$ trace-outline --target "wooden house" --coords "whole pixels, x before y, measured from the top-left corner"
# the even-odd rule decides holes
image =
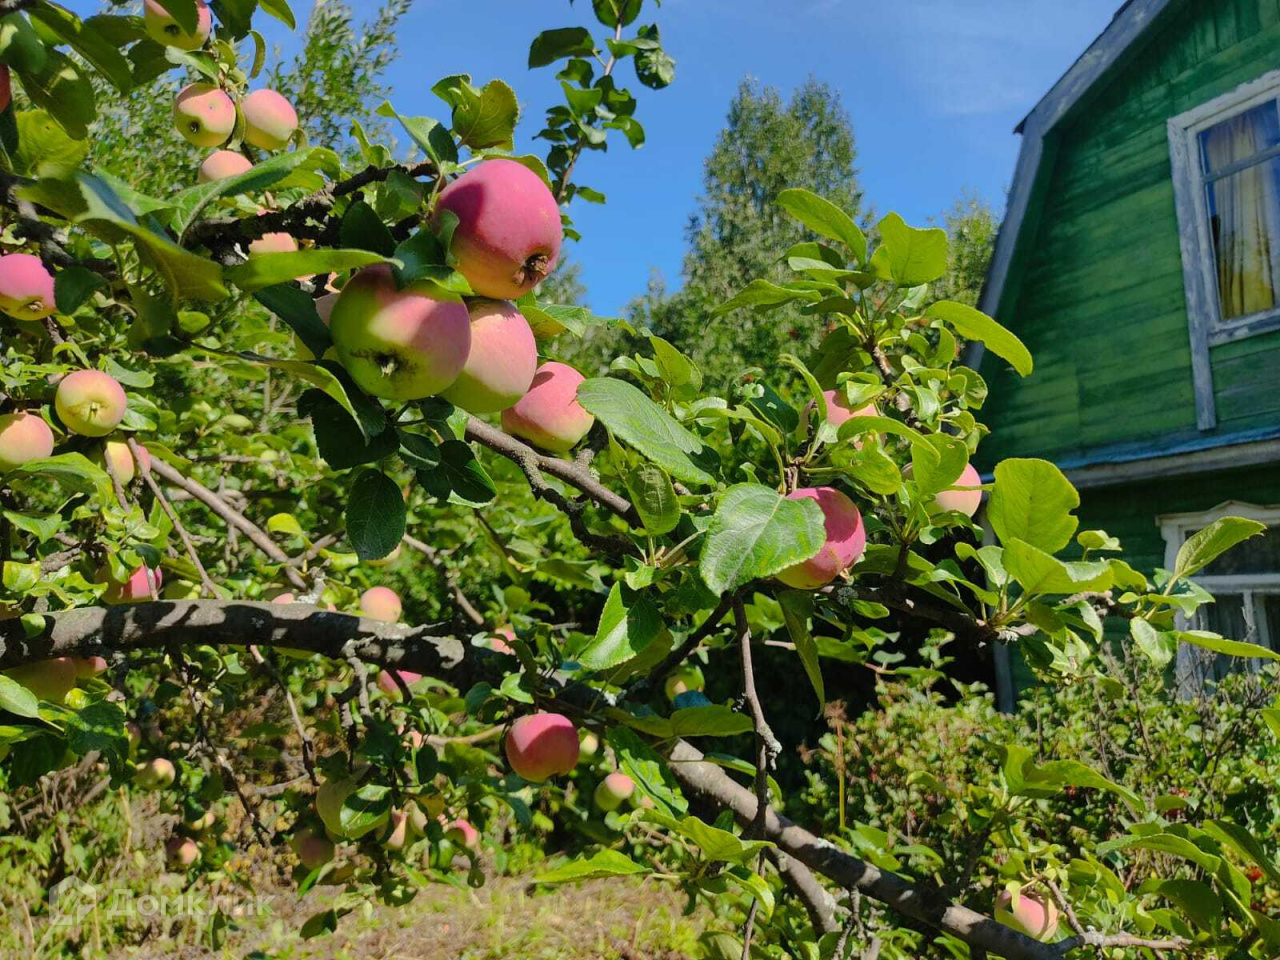
[[[991,389],[985,419],[994,429],[979,451],[984,472],[1004,457],[1040,457],[1055,461],[1082,492],[1081,529],[1100,528],[1120,537],[1135,567],[1167,569],[1184,538],[1224,512],[1254,516],[1274,528],[1206,568],[1201,578],[1219,599],[1200,614],[1200,626],[1280,650],[1280,0],[1128,0],[1105,30],[1020,124],[1021,149],[982,307],[1021,337],[1035,356],[1036,371],[1024,381],[998,359],[974,347],[970,356]],[[1177,668],[1185,681],[1226,667],[1182,654]]]

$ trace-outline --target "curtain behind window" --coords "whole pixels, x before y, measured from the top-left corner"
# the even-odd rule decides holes
[[[1216,267],[1222,319],[1228,319],[1274,309],[1280,301],[1280,192],[1277,188],[1280,161],[1272,159],[1210,182],[1207,189],[1210,216],[1214,231]],[[1246,160],[1280,141],[1280,121],[1274,100],[1217,125],[1201,134],[1202,156],[1206,174]]]

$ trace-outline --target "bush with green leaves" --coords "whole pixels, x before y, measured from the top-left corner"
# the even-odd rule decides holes
[[[823,659],[856,659],[882,639],[887,613],[950,632],[960,646],[1015,645],[1051,689],[1094,677],[1109,625],[1122,625],[1143,655],[1166,662],[1180,644],[1249,659],[1270,651],[1182,625],[1208,597],[1193,576],[1261,525],[1226,517],[1188,540],[1172,571],[1137,572],[1103,531],[1077,531],[1078,494],[1052,463],[1008,459],[985,485],[968,462],[982,439],[983,378],[957,361],[958,340],[975,340],[1026,376],[1033,361],[1017,338],[971,306],[934,295],[949,266],[946,234],[885,216],[869,237],[839,204],[794,186],[773,199],[807,236],[778,252],[789,273],[751,281],[719,310],[791,310],[825,332],[818,347],[708,390],[700,365],[652,331],[631,328],[638,350],[589,380],[557,360],[560,344],[608,320],[537,296],[574,231],[565,207],[600,195],[575,178],[586,152],[644,140],[636,92],[670,85],[675,68],[644,0],[593,0],[590,26],[557,26],[533,38],[528,66],[556,69],[565,99],[546,111],[547,156],[512,155],[519,102],[507,82],[452,75],[433,85],[439,117],[387,102],[375,114],[403,128],[414,153],[401,157],[353,118],[349,143],[310,143],[303,131],[346,132],[311,121],[263,83],[259,15],[295,24],[287,2],[149,1],[144,18],[110,14],[83,20],[47,0],[1,5],[0,56],[15,93],[0,119],[3,218],[3,590],[0,594],[0,779],[16,810],[68,768],[159,795],[167,841],[152,852],[181,880],[233,876],[259,851],[290,867],[299,889],[338,885],[345,894],[300,930],[319,937],[367,900],[402,903],[431,881],[483,883],[491,849],[510,836],[569,831],[592,842],[531,877],[538,884],[648,875],[715,906],[721,927],[703,938],[708,956],[993,955],[1019,960],[1091,955],[1275,956],[1280,934],[1257,894],[1277,873],[1251,826],[1225,810],[1174,809],[1091,766],[1086,751],[1044,762],[1024,743],[965,788],[979,818],[1001,796],[1088,788],[1121,798],[1123,833],[1089,820],[1075,861],[1050,871],[1044,821],[1010,839],[997,890],[940,889],[936,877],[866,846],[864,835],[782,820],[772,772],[784,747],[769,723],[780,707],[755,659],[763,643],[787,643],[820,711],[827,701]],[[145,190],[85,152],[98,111],[180,71],[171,138],[224,152]],[[31,921],[66,950],[77,942],[61,899]],[[785,642],[754,628],[748,607],[777,609]],[[1109,883],[1108,876],[1149,866],[1157,888]],[[201,929],[216,945],[230,921],[221,913]],[[986,490],[990,543],[972,519]],[[75,873],[65,856],[45,876]]]

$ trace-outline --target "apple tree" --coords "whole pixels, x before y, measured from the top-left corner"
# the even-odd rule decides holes
[[[342,143],[307,143],[291,100],[264,84],[259,16],[295,24],[287,0],[146,0],[141,11],[81,18],[51,0],[0,0],[0,207],[2,589],[0,593],[0,785],[19,793],[65,766],[100,762],[115,784],[163,792],[178,822],[164,852],[171,869],[191,874],[228,862],[229,838],[211,839],[216,810],[238,805],[248,827],[234,842],[272,850],[295,866],[297,885],[342,884],[348,905],[313,917],[303,932],[320,935],[363,900],[406,901],[419,886],[458,874],[482,884],[490,821],[532,833],[570,825],[593,843],[533,877],[538,884],[650,874],[717,908],[724,927],[703,939],[709,956],[899,957],[1276,956],[1280,923],[1255,907],[1254,888],[1280,873],[1246,823],[1179,817],[1074,759],[1043,762],[1028,744],[1001,744],[998,776],[968,786],[975,828],[990,846],[972,851],[973,882],[958,896],[935,883],[928,853],[851,830],[818,836],[790,818],[771,772],[786,745],[772,731],[772,683],[754,665],[766,630],[752,612],[771,605],[818,714],[826,701],[823,658],[870,662],[889,622],[946,632],[965,650],[1015,646],[1047,685],[1091,675],[1105,643],[1128,642],[1159,663],[1183,643],[1230,657],[1275,657],[1269,650],[1183,626],[1208,595],[1190,578],[1261,525],[1228,517],[1189,539],[1172,571],[1136,571],[1105,531],[1078,531],[1076,490],[1050,462],[1005,460],[987,483],[969,463],[983,437],[984,380],[958,361],[958,341],[976,341],[1026,376],[1033,359],[1015,336],[971,306],[934,296],[948,265],[947,235],[884,216],[871,240],[844,209],[805,188],[782,189],[774,202],[809,238],[776,252],[788,278],[753,280],[718,312],[790,310],[812,324],[822,346],[709,392],[702,369],[662,337],[539,297],[575,232],[567,209],[606,198],[577,178],[584,155],[645,140],[638,103],[672,82],[675,68],[644,0],[592,0],[586,25],[552,27],[532,40],[528,67],[555,70],[565,97],[545,112],[546,157],[513,152],[519,101],[507,82],[454,75],[378,108],[413,144],[404,157],[354,123]],[[190,144],[188,181],[144,194],[128,172],[87,163],[96,114],[162,76],[182,75],[168,148]],[[1107,838],[1064,838],[1033,818],[1037,801],[1067,790],[1092,790],[1122,809],[1128,832]],[[612,321],[632,349],[594,377],[557,360],[558,344]],[[272,695],[287,719],[273,769],[229,718],[255,696]],[[864,897],[892,920],[872,937],[858,920]],[[1010,829],[1012,809],[1030,810],[1034,829]]]

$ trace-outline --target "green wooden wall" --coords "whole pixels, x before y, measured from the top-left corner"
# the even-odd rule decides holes
[[[986,468],[1005,456],[1088,457],[1091,451],[1117,444],[1153,444],[1203,436],[1196,426],[1183,280],[1166,127],[1166,120],[1280,66],[1280,0],[1188,0],[1167,13],[1149,40],[1102,85],[1100,91],[1058,127],[1040,175],[1035,213],[1023,231],[999,318],[1022,338],[1034,355],[1037,370],[1025,381],[989,354],[981,367],[991,389],[983,418],[994,430],[980,451],[980,465]],[[1211,355],[1220,435],[1280,423],[1280,331],[1215,348]]]

